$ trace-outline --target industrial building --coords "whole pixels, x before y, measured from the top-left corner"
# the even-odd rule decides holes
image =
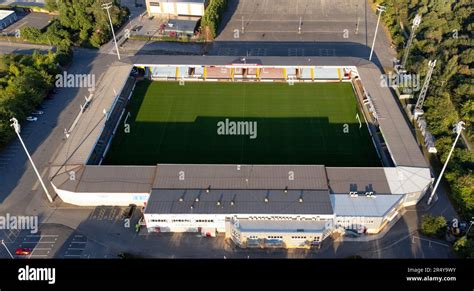
[[[356,58],[326,57],[257,57],[253,59],[219,56],[156,56],[144,55],[130,58],[128,64],[121,63],[111,67],[108,73],[123,81],[121,88],[108,88],[109,84],[100,84],[103,95],[85,111],[51,166],[50,181],[57,194],[64,202],[84,206],[112,205],[123,206],[134,204],[144,207],[144,221],[149,232],[197,232],[211,237],[220,232],[240,247],[317,247],[331,232],[349,230],[362,234],[377,233],[400,218],[405,207],[415,205],[429,191],[432,181],[431,172],[390,90],[379,85],[381,70],[371,62]],[[352,82],[363,106],[369,104],[372,109],[366,117],[371,124],[371,135],[380,137],[385,148],[379,150],[383,167],[327,167],[323,165],[216,165],[160,164],[153,166],[100,166],[134,89],[134,80],[128,76],[133,66],[143,68],[147,78],[158,80],[191,81],[316,82]],[[105,108],[108,116],[104,119],[95,112]]]
[[[17,21],[17,17],[15,11],[9,10],[0,10],[0,29],[4,29],[16,21]]]
[[[202,17],[203,16],[209,0],[146,0],[146,5],[147,11],[149,16],[163,16],[170,17],[183,16],[187,16]]]

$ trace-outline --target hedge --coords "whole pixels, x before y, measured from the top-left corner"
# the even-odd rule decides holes
[[[210,40],[214,39],[217,35],[217,31],[219,23],[224,12],[227,6],[227,0],[210,0],[209,4],[205,11],[204,15],[201,21],[201,31],[205,36],[206,40]]]

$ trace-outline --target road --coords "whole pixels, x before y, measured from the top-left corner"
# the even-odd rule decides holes
[[[119,253],[126,252],[148,257],[215,257],[344,257],[355,255],[370,258],[415,258],[448,257],[454,256],[444,242],[426,240],[417,231],[421,216],[428,211],[433,214],[444,215],[449,219],[455,214],[443,190],[439,192],[439,200],[429,209],[423,200],[417,207],[409,208],[407,212],[383,238],[368,242],[328,241],[322,249],[317,251],[249,250],[234,249],[221,237],[214,239],[199,237],[194,234],[136,234],[132,228],[126,228],[120,218],[120,208],[108,207],[78,207],[65,204],[58,198],[50,205],[18,141],[14,140],[0,154],[0,213],[8,213],[12,215],[37,215],[42,223],[38,235],[27,232],[5,231],[0,232],[0,238],[8,238],[7,245],[11,250],[30,245],[35,250],[31,257],[47,257],[66,258],[70,257],[91,258],[117,257]],[[45,113],[38,122],[23,124],[22,136],[36,163],[42,176],[46,180],[48,166],[57,151],[63,144],[64,129],[70,127],[79,110],[79,106],[88,92],[86,88],[60,88],[53,100],[45,101]],[[308,40],[288,39],[282,42],[277,42],[273,39],[247,41],[226,39],[225,34],[210,48],[209,54],[228,55],[285,55],[290,56],[333,55],[338,56],[353,55],[367,58],[369,50],[362,36],[353,42],[338,41],[325,43]],[[94,74],[97,81],[110,64],[116,60],[113,41],[98,50],[75,49],[73,63],[67,69],[67,73]],[[31,53],[33,49],[48,50],[46,46],[23,45],[0,43],[0,53]],[[385,52],[388,42],[382,37],[376,47],[376,56],[383,56],[380,64],[388,62],[390,53]],[[8,257],[6,253],[0,247],[0,257]],[[373,22],[375,15],[371,14],[368,23]],[[132,19],[136,19],[137,14],[132,11]],[[123,35],[124,31],[120,31],[117,36]],[[137,213],[133,222],[138,220]],[[353,5],[360,0],[353,0]]]
[[[7,54],[11,53],[20,54],[31,54],[36,50],[42,52],[46,52],[52,48],[51,46],[43,45],[32,44],[16,42],[6,41],[0,41],[0,54]]]

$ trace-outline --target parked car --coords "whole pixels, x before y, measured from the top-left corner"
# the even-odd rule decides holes
[[[27,121],[31,122],[35,122],[39,119],[36,117],[32,116],[28,116],[26,119]]]
[[[356,230],[350,229],[346,229],[344,233],[344,236],[355,238],[359,237],[362,235]]]
[[[44,111],[38,110],[36,111],[35,111],[31,114],[34,115],[43,115],[44,113]]]
[[[129,219],[131,218],[136,207],[136,205],[132,204],[131,204],[123,211],[122,216],[123,219]]]
[[[15,252],[17,256],[18,255],[27,255],[31,254],[31,249],[29,248],[17,248]]]

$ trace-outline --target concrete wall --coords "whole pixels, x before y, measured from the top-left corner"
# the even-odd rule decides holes
[[[226,222],[226,237],[231,239],[237,246],[244,248],[304,248],[319,247],[321,243],[333,230],[333,228],[317,230],[313,229],[302,229],[301,231],[283,230],[278,230],[243,229],[238,226],[237,220],[228,219]],[[329,227],[333,225],[332,218],[328,223]],[[276,228],[278,228],[279,221],[275,221]]]
[[[379,232],[379,228],[382,226],[384,218],[382,217],[371,217],[349,216],[337,216],[335,220],[336,227],[340,228],[357,230],[361,229],[361,230],[365,229],[367,233],[375,233]]]
[[[146,5],[149,16],[176,16],[181,15],[202,17],[204,14],[206,5],[202,3],[197,3],[175,2],[162,2],[158,0],[146,0]],[[159,3],[159,7],[158,5],[151,5],[155,3]]]
[[[225,219],[226,215],[220,214],[149,214],[145,213],[144,216],[146,225],[149,232],[198,232],[200,229],[207,232],[225,232]]]
[[[234,218],[239,219],[248,219],[250,218],[264,220],[282,220],[286,219],[291,220],[295,219],[304,220],[332,220],[334,215],[273,215],[251,214],[159,214],[145,213],[144,216],[147,227],[150,232],[154,232],[159,230],[159,232],[198,232],[198,228],[207,229],[214,229],[218,232],[226,233],[226,219]]]
[[[55,191],[62,200],[67,203],[80,206],[127,206],[130,204],[135,204],[138,206],[144,206],[149,197],[149,193],[85,193],[73,192],[65,190],[59,189],[53,184],[52,185]]]

